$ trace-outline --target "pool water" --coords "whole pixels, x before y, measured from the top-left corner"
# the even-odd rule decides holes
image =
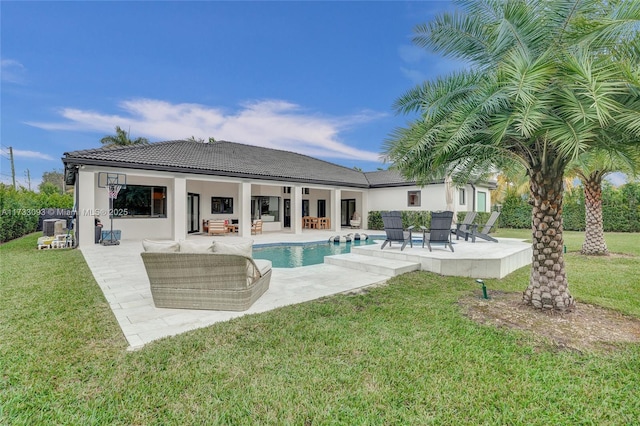
[[[324,256],[342,254],[350,252],[352,246],[367,245],[376,244],[371,238],[367,240],[357,240],[352,242],[342,243],[331,243],[333,242],[292,245],[284,245],[261,247],[254,247],[252,256],[256,259],[263,259],[270,260],[274,268],[292,268],[324,263]]]

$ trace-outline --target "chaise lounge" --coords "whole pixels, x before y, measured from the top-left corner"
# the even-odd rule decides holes
[[[271,262],[267,260],[253,259],[251,255],[252,243],[229,244],[218,242],[204,244],[187,241],[159,241],[143,240],[143,246],[145,250],[141,255],[149,279],[151,292],[155,306],[161,308],[203,309],[216,310],[241,311],[247,310],[269,287],[271,276]]]

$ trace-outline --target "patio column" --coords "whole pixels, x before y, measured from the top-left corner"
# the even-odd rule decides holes
[[[187,235],[187,197],[186,178],[174,178],[173,204],[174,208],[173,232],[174,240],[178,241],[181,240],[185,240]]]
[[[337,232],[341,231],[341,189],[331,189],[331,200],[332,198],[331,207],[331,222],[332,226],[331,227],[333,231]]]
[[[251,205],[252,185],[248,182],[241,182],[239,185],[239,229],[238,236],[250,238],[251,236]]]
[[[361,229],[364,230],[369,229],[368,226],[368,216],[369,210],[368,195],[368,191],[363,191],[361,194],[361,199],[362,205],[361,209],[362,213],[362,220]]]
[[[291,227],[295,234],[302,234],[302,186],[293,186],[291,193]]]
[[[97,208],[97,204],[95,196],[96,186],[95,173],[92,171],[85,171],[80,167],[77,181],[78,191],[76,226],[78,242],[78,246],[89,246],[95,244],[95,221],[94,214]]]

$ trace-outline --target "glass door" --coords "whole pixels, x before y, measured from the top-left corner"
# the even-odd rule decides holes
[[[342,199],[341,202],[341,226],[350,226],[350,221],[354,214],[356,210],[356,199]]]
[[[187,202],[187,211],[188,229],[188,233],[200,232],[200,198],[199,194],[192,193],[188,193]]]
[[[284,217],[284,222],[283,226],[287,228],[291,228],[291,200],[289,199],[284,199],[284,214],[283,219]]]

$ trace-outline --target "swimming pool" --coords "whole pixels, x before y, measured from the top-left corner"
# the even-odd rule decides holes
[[[258,246],[253,248],[253,257],[256,259],[263,259],[270,260],[274,268],[292,268],[324,263],[324,256],[342,254],[350,252],[352,246],[367,245],[375,244],[374,240],[370,238],[364,241],[358,240],[346,243],[312,243],[289,245]]]

